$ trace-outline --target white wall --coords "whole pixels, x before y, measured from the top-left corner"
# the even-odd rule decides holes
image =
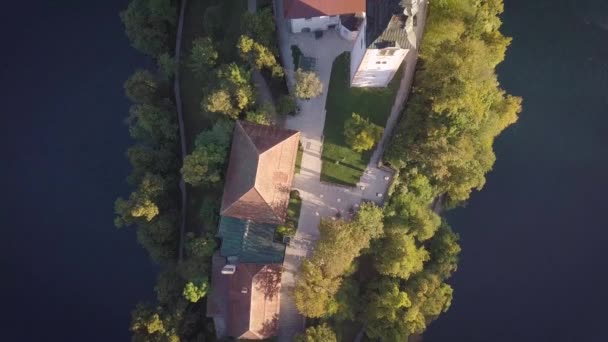
[[[352,79],[351,86],[356,87],[386,87],[392,79],[394,75],[399,68],[409,50],[403,49],[389,49],[380,50],[376,49],[370,49],[366,50],[365,54]],[[392,50],[393,54],[389,55],[385,54],[388,50]]]
[[[330,25],[338,25],[340,22],[339,16],[320,16],[322,17],[303,18],[293,19],[289,19],[291,31],[294,33],[299,33],[308,28],[312,32],[321,30],[322,31],[328,30]]]
[[[365,20],[362,26],[354,43],[353,48],[351,52],[350,59],[350,78],[351,83],[362,61],[367,49],[367,45],[365,39],[366,25],[367,21]]]

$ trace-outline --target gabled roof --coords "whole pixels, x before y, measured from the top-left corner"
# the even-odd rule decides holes
[[[217,333],[219,338],[228,336],[240,339],[265,339],[277,335],[278,325],[278,316],[280,309],[280,292],[282,268],[282,264],[237,264],[235,273],[231,275],[220,274],[226,260],[216,254],[213,258],[212,267],[212,288],[207,301],[207,317],[213,317],[218,329]]]
[[[221,208],[221,215],[262,223],[280,224],[284,222],[292,183],[299,139],[299,131],[282,129],[274,126],[265,126],[242,121],[238,121],[235,126],[229,163]]]
[[[365,0],[283,0],[284,12],[285,17],[289,19],[304,18],[308,18],[322,16],[330,16],[344,14],[349,14],[361,12],[365,12],[366,8]]]
[[[262,224],[230,217],[221,216],[218,231],[218,235],[222,240],[220,252],[221,256],[226,257],[237,257],[238,263],[282,263],[284,257],[285,245],[274,241],[274,234],[277,226],[270,224]]]

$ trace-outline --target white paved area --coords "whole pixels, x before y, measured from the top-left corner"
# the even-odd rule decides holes
[[[287,118],[285,127],[301,131],[301,142],[304,149],[300,174],[296,175],[293,187],[299,191],[302,198],[302,208],[296,235],[286,250],[282,280],[281,299],[281,307],[279,319],[279,341],[292,341],[295,334],[304,331],[305,319],[297,310],[291,295],[301,260],[312,253],[315,242],[319,235],[318,228],[321,218],[335,217],[338,213],[344,216],[349,215],[349,210],[359,205],[362,200],[370,200],[381,204],[391,183],[393,174],[390,170],[377,167],[386,145],[409,93],[414,75],[417,52],[412,50],[406,57],[404,75],[381,141],[373,154],[369,164],[357,187],[346,187],[320,182],[321,166],[322,138],[325,120],[325,106],[332,65],[336,57],[346,51],[350,51],[353,43],[342,39],[334,30],[326,31],[321,39],[316,39],[312,33],[291,34],[283,17],[282,1],[274,0],[275,15],[277,22],[280,48],[289,87],[293,86],[293,62],[291,52],[291,45],[298,45],[305,56],[316,58],[315,71],[324,85],[323,94],[312,100],[298,102],[301,110],[297,116]],[[419,15],[418,38],[423,32],[426,5],[422,4]]]

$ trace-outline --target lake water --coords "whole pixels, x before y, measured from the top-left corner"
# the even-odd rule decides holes
[[[425,336],[425,341],[435,342],[448,341],[510,341],[594,342],[608,341],[606,322],[608,267],[608,234],[606,193],[608,184],[608,0],[538,0],[534,1],[506,0],[503,31],[514,38],[505,61],[498,70],[502,86],[511,93],[524,97],[524,110],[518,123],[499,138],[495,145],[497,161],[483,191],[473,194],[467,207],[450,213],[449,222],[461,235],[463,250],[459,269],[452,281],[455,293],[450,311],[433,324]]]
[[[131,142],[122,123],[129,105],[122,92],[122,82],[133,70],[150,62],[130,47],[116,13],[127,5],[127,0],[49,2],[48,1],[12,2],[4,7],[0,19],[2,43],[0,78],[2,86],[2,191],[0,255],[3,341],[129,341],[129,312],[138,300],[152,299],[156,270],[129,230],[117,231],[112,225],[114,197],[130,191],[124,180],[130,169],[123,152]],[[608,341],[608,330],[604,329],[608,294],[607,224],[608,152],[608,1],[594,0],[507,0],[504,31],[515,39],[499,72],[502,85],[510,92],[526,99],[520,121],[496,141],[497,162],[483,191],[473,195],[467,207],[450,213],[450,222],[462,237],[463,254],[459,269],[452,281],[456,291],[451,310],[432,325],[424,341],[569,341]]]
[[[0,15],[2,44],[0,77],[2,106],[1,162],[2,202],[0,213],[2,234],[0,240],[1,279],[0,284],[2,341],[129,341],[130,311],[138,300],[152,299],[156,270],[143,249],[138,246],[133,230],[118,231],[113,225],[113,201],[119,195],[128,195],[129,188],[124,180],[130,169],[123,152],[131,144],[123,119],[127,116],[129,103],[123,95],[122,84],[131,72],[150,62],[130,47],[117,13],[128,4],[127,0],[75,1],[14,1],[4,5]]]

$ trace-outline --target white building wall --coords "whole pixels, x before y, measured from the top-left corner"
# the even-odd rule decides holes
[[[355,72],[351,82],[351,86],[356,87],[386,87],[392,79],[407,54],[410,50],[402,49],[387,48],[382,50],[374,49],[370,49],[366,50],[365,54],[360,64]],[[389,50],[393,50],[391,56]]]
[[[308,31],[312,32],[317,31],[323,31],[328,30],[330,25],[339,25],[340,21],[339,16],[321,16],[319,17],[291,19],[289,19],[291,31],[294,33],[299,33],[304,31]]]
[[[350,77],[351,83],[360,64],[365,54],[367,45],[365,41],[365,37],[366,27],[367,21],[365,20],[361,26],[361,28],[358,33],[358,36],[356,37],[350,57]]]

